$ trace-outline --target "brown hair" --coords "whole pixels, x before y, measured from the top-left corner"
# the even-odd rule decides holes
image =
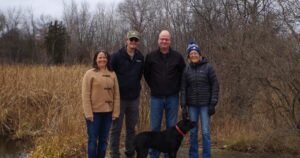
[[[97,64],[97,57],[99,53],[104,53],[107,59],[107,65],[106,66],[109,71],[112,71],[112,67],[111,69],[109,62],[110,64],[110,55],[104,50],[98,50],[98,52],[97,50],[95,54],[94,54],[92,67],[96,69],[97,70],[99,70],[99,68]]]

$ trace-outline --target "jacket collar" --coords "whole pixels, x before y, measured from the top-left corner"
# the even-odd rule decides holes
[[[202,60],[198,63],[192,63],[191,61],[190,65],[192,68],[197,67],[204,64],[208,63],[208,59],[206,57],[202,57]]]
[[[127,52],[126,46],[125,46],[123,47],[122,47],[120,51],[122,56],[123,56],[131,60],[131,59]],[[137,48],[136,50],[135,48],[134,53],[133,59],[135,59],[138,52]]]
[[[173,49],[170,47],[168,53],[167,54],[163,54],[160,50],[160,48],[157,49],[157,53],[158,53],[160,57],[166,57],[167,58],[173,53]]]

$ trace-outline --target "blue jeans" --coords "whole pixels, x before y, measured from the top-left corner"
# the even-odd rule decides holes
[[[202,134],[203,158],[211,158],[211,148],[210,129],[210,119],[208,113],[208,105],[204,106],[203,105],[201,106],[189,106],[189,108],[190,120],[198,123],[199,117],[200,115],[201,126]],[[197,158],[199,157],[198,148],[198,125],[197,127],[192,129],[190,132],[190,141],[189,158]]]
[[[173,96],[159,97],[151,96],[150,122],[151,130],[154,131],[160,131],[161,129],[161,124],[164,111],[165,111],[166,123],[166,128],[169,128],[175,126],[177,122],[177,118],[179,105],[179,99],[178,95],[171,95]],[[160,152],[156,150],[150,149],[149,153],[151,158],[159,158]],[[166,153],[164,157],[168,157]]]
[[[88,120],[86,120],[87,127],[88,141],[88,158],[105,158],[106,149],[107,145],[107,142],[112,121],[112,113],[110,112],[100,112],[98,113],[93,113],[93,122]]]

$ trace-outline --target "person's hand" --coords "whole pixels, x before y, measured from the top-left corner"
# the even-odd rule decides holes
[[[208,111],[208,115],[211,116],[215,114],[215,107],[213,105],[209,105]]]
[[[112,117],[112,119],[113,121],[117,119],[119,117]]]
[[[217,103],[217,101],[214,101],[213,103],[212,101],[208,108],[208,115],[211,116],[215,114],[215,107]]]
[[[94,122],[93,117],[87,117],[86,119],[89,121],[93,122],[93,120]]]

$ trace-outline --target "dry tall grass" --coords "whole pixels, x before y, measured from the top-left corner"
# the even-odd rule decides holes
[[[44,66],[26,66],[22,65],[10,66],[6,66],[2,65],[0,73],[1,78],[0,85],[1,100],[0,105],[1,110],[0,115],[0,121],[1,133],[4,134],[11,133],[16,138],[30,137],[37,138],[36,149],[37,155],[34,151],[31,157],[60,157],[62,154],[70,152],[65,150],[77,144],[74,150],[85,144],[85,126],[81,106],[81,79],[88,67],[80,65],[76,66],[52,66],[48,67]]]
[[[0,74],[0,134],[10,134],[15,138],[33,138],[34,146],[28,157],[86,157],[86,131],[81,104],[81,81],[84,74],[89,67],[84,65],[66,66],[35,66],[15,65],[13,66],[1,65]],[[241,120],[227,113],[232,109],[228,108],[225,95],[224,95],[217,108],[217,113],[212,119],[212,138],[214,143],[223,144],[228,144],[229,148],[242,151],[251,151],[255,150],[260,151],[288,151],[293,153],[297,153],[297,147],[300,141],[298,131],[290,130],[281,132],[277,129],[273,129],[264,114],[253,117],[246,120]],[[141,97],[140,119],[137,127],[139,131],[149,130],[149,91],[143,86]]]

